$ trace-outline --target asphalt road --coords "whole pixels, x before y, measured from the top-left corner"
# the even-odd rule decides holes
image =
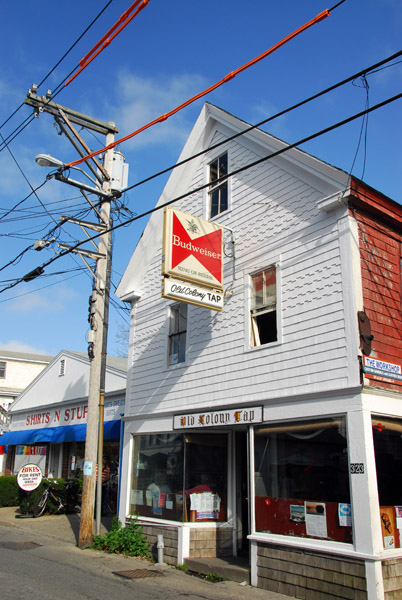
[[[3,522],[0,517],[0,596],[2,600],[75,600],[79,599],[100,600],[167,600],[185,598],[191,600],[227,599],[234,600],[289,600],[288,597],[232,582],[212,583],[170,567],[158,569],[152,562],[108,554],[91,550],[80,550],[69,540],[64,540],[51,534],[51,527],[48,534],[34,528],[39,520],[25,521],[22,528],[17,524]],[[134,578],[127,579],[115,573],[128,571]]]

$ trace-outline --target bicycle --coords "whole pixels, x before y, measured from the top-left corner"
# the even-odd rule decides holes
[[[70,480],[65,482],[65,489],[63,490],[54,487],[60,484],[55,479],[52,483],[49,479],[45,479],[48,485],[40,496],[36,500],[33,507],[33,517],[38,518],[44,514],[48,506],[50,507],[52,501],[57,505],[57,512],[64,510],[66,512],[76,512],[79,507],[78,486],[79,485],[77,481]]]
[[[115,515],[117,514],[117,507],[118,485],[118,477],[116,473],[110,477],[109,481],[105,484],[104,488],[104,492],[103,503],[105,513]]]

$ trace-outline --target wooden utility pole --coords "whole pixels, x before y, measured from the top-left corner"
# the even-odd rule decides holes
[[[103,427],[106,359],[109,303],[112,253],[112,233],[108,231],[99,237],[98,252],[105,257],[97,259],[97,267],[93,303],[93,321],[90,328],[94,331],[92,351],[93,355],[91,365],[88,404],[87,431],[85,450],[84,472],[80,527],[78,545],[81,549],[92,544],[93,538],[93,527],[94,505],[96,478],[96,465],[98,465],[96,515],[96,533],[100,534],[102,483],[103,449]],[[100,221],[108,230],[111,226],[110,209],[110,199],[102,199]],[[105,153],[104,166],[106,172],[111,173],[113,157],[113,150],[109,150]],[[111,144],[114,140],[114,134],[108,133],[105,145]],[[110,192],[110,181],[105,181],[103,186],[104,192]]]
[[[95,157],[87,161],[86,165],[102,186],[94,188],[63,176],[63,163],[55,175],[56,179],[79,188],[99,218],[99,224],[92,224],[74,219],[67,219],[82,226],[100,231],[97,253],[79,249],[71,249],[80,255],[94,277],[94,285],[91,299],[90,330],[88,338],[88,355],[91,362],[88,401],[87,426],[83,475],[83,487],[78,547],[85,548],[92,544],[93,536],[96,480],[97,482],[96,507],[96,533],[100,533],[102,493],[103,433],[106,361],[112,253],[112,236],[111,201],[122,194],[118,191],[112,189],[112,180],[114,153],[112,149],[105,151],[103,166]],[[50,93],[45,97],[36,96],[36,88],[29,91],[25,103],[33,107],[36,115],[46,111],[52,114],[61,130],[67,137],[81,156],[85,158],[90,152],[88,147],[75,129],[73,123],[106,135],[106,147],[114,142],[114,135],[118,131],[112,121],[107,124],[52,102]],[[97,193],[101,209],[96,208],[84,192]],[[83,256],[96,259],[96,273],[89,267]]]

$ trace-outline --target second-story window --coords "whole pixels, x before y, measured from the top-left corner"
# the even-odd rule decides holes
[[[168,364],[172,365],[185,362],[187,325],[187,304],[180,302],[170,306],[169,331],[169,347]]]
[[[254,347],[277,341],[278,337],[277,330],[277,300],[276,277],[276,266],[271,266],[251,275],[251,346]]]
[[[6,375],[6,364],[8,364],[4,361],[0,361],[0,379],[5,379]]]
[[[209,181],[211,184],[208,197],[209,199],[209,218],[212,218],[228,209],[228,182],[227,180],[213,184],[218,180],[226,175],[228,171],[228,156],[226,152],[209,164]]]

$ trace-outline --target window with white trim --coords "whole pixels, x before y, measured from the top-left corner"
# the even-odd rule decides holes
[[[227,180],[217,183],[213,183],[226,175],[228,171],[228,154],[225,153],[209,164],[209,181],[211,184],[208,195],[209,203],[208,209],[210,219],[225,211],[228,209],[228,182]]]
[[[170,306],[169,325],[169,338],[168,361],[169,366],[184,362],[186,358],[186,345],[187,323],[187,303],[180,302]]]
[[[8,364],[4,361],[0,361],[0,379],[5,379],[6,375],[6,364]]]
[[[65,359],[61,359],[59,363],[59,376],[64,376],[65,374]]]
[[[250,326],[250,343],[251,347],[257,347],[278,340],[277,311],[276,266],[271,266],[251,275]]]

